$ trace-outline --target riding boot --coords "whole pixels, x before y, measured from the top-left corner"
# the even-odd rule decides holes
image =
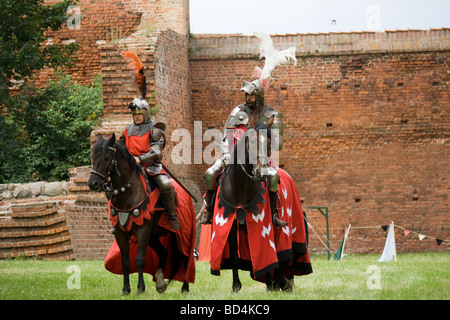
[[[201,224],[210,224],[212,223],[213,209],[212,202],[215,191],[213,190],[207,190],[206,193],[204,200],[205,202],[205,211],[200,221]]]
[[[160,197],[162,200],[167,210],[167,213],[172,227],[176,232],[181,226],[181,224],[177,216],[176,210],[175,207],[174,190],[171,190],[167,191],[161,192]]]
[[[269,191],[270,206],[272,215],[272,221],[275,228],[278,228],[287,226],[288,224],[289,223],[285,222],[279,218],[277,208],[278,196],[277,192],[275,192]]]

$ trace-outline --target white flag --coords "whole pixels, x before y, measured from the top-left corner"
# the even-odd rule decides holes
[[[387,262],[392,260],[394,257],[396,261],[396,251],[395,238],[394,225],[393,220],[390,225],[385,245],[382,255],[378,262]]]

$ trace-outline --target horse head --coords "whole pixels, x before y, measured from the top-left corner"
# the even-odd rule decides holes
[[[255,126],[255,128],[249,128],[236,144],[231,157],[231,164],[239,165],[249,178],[255,180],[259,180],[260,174],[259,176],[258,171],[269,163],[271,150],[271,129],[266,123],[258,122]]]
[[[114,133],[113,133],[110,139],[104,139],[100,133],[96,143],[94,146],[92,155],[93,163],[93,167],[91,171],[91,175],[88,181],[88,185],[91,190],[96,191],[103,191],[104,184],[106,183],[112,171],[115,164],[115,157],[116,149],[115,145],[116,141],[116,137]]]
[[[92,155],[93,161],[93,166],[88,184],[91,190],[97,191],[101,191],[105,190],[105,185],[112,183],[116,185],[122,185],[130,179],[130,177],[136,169],[137,166],[133,156],[129,153],[127,148],[122,141],[116,141],[116,135],[113,133],[110,139],[104,139],[99,133],[97,142],[94,146]]]
[[[269,145],[270,147],[270,127],[263,123],[259,123],[253,128],[247,129],[245,133],[237,142],[232,152],[231,157],[223,177],[221,184],[221,190],[219,194],[222,203],[227,203],[227,212],[234,207],[240,206],[244,207],[254,202],[255,199],[260,199],[259,195],[261,192],[261,176],[259,169],[264,167],[268,162],[270,154]]]

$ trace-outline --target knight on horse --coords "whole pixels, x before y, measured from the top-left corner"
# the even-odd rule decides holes
[[[122,274],[124,280],[122,293],[130,294],[130,283],[129,274],[138,272],[138,293],[145,292],[144,272],[153,275],[157,293],[163,293],[168,288],[165,279],[183,281],[182,292],[189,292],[189,283],[195,282],[195,261],[192,253],[195,246],[195,213],[190,192],[173,176],[162,161],[162,154],[166,141],[164,130],[166,125],[151,121],[150,107],[145,99],[146,87],[143,65],[136,54],[126,50],[122,55],[131,60],[130,64],[137,73],[136,79],[141,96],[133,100],[129,105],[134,120],[126,127],[118,142],[114,132],[108,140],[99,135],[92,151],[93,165],[88,183],[90,189],[97,192],[105,191],[109,201],[107,206],[110,219],[114,227],[115,240],[105,259],[105,268],[115,274]]]
[[[225,124],[222,135],[223,137],[222,154],[211,167],[206,170],[205,175],[206,184],[205,207],[205,212],[201,221],[202,225],[211,223],[213,212],[213,205],[212,200],[217,188],[217,181],[223,170],[227,166],[230,159],[230,154],[237,138],[235,132],[240,130],[244,131],[249,128],[254,128],[256,123],[261,122],[265,123],[273,129],[274,123],[279,123],[282,115],[264,101],[264,94],[265,90],[262,82],[258,79],[251,82],[243,81],[240,91],[245,92],[245,103],[239,105],[232,110]],[[280,219],[277,211],[279,175],[276,169],[270,165],[269,156],[271,155],[266,155],[265,159],[259,158],[264,168],[259,172],[264,172],[264,176],[268,182],[269,197],[273,223],[276,228],[284,227],[288,224]]]

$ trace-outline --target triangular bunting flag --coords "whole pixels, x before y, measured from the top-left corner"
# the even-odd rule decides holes
[[[426,236],[422,234],[418,234],[419,239],[422,240],[426,237]]]
[[[333,258],[333,260],[340,260],[342,254],[343,244],[344,246],[344,241],[345,239],[343,238],[341,243],[338,249]]]
[[[379,262],[386,262],[391,261],[393,257],[394,258],[396,262],[396,248],[395,239],[394,224],[395,223],[391,222],[384,249],[382,255],[378,261]]]
[[[406,229],[404,229],[404,235],[407,236],[410,232],[410,230]]]
[[[380,227],[384,230],[382,231],[386,231],[388,229],[388,225],[384,225]]]
[[[438,246],[444,241],[440,239],[436,239],[436,242]]]

